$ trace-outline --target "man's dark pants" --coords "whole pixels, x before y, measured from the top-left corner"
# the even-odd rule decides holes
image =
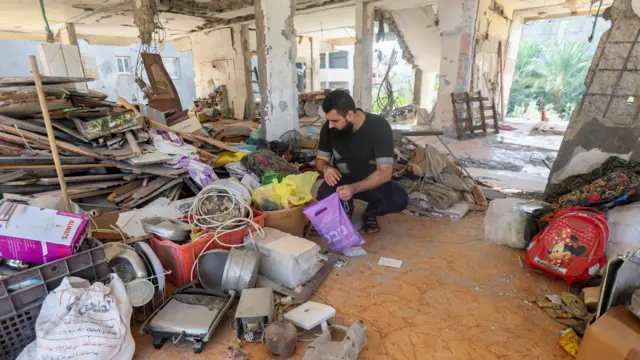
[[[390,181],[377,188],[367,191],[355,194],[353,198],[367,202],[368,205],[364,212],[364,216],[383,216],[390,213],[398,213],[404,210],[408,205],[408,196],[406,191],[401,185],[394,181]],[[344,185],[352,184],[359,181],[347,175],[343,175],[341,179],[336,186],[330,186],[324,181],[318,190],[317,199],[321,200],[335,193],[338,187]],[[353,210],[353,200],[349,200],[349,208]]]

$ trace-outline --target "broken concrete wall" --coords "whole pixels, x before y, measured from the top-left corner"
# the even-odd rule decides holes
[[[440,66],[441,48],[440,33],[440,29],[438,25],[438,17],[434,10],[434,6],[424,6],[417,8],[410,8],[390,11],[388,12],[393,20],[393,26],[404,46],[403,51],[403,57],[422,71],[422,79],[418,82],[421,86],[419,93],[420,97],[418,103],[421,107],[431,111],[437,94],[434,90],[434,82]],[[411,55],[412,59],[407,59],[407,50]]]
[[[476,24],[478,9],[478,0],[451,0],[438,6],[439,25],[441,32],[441,58],[439,70],[439,85],[434,126],[436,129],[453,124],[453,111],[451,99],[451,92],[468,91],[471,79],[471,68],[475,44]]]
[[[181,44],[180,48],[192,50],[195,79],[197,97],[203,97],[213,92],[214,88],[223,85],[227,86],[228,101],[233,110],[235,119],[243,119],[246,98],[245,83],[244,61],[241,47],[240,34],[240,24],[231,27],[195,33],[186,38],[179,39],[175,44]],[[256,32],[250,32],[251,36]]]
[[[638,36],[640,31],[640,17],[631,9],[631,0],[615,0],[612,6],[605,11],[603,16],[612,22],[611,29],[602,35],[585,81],[586,91],[573,113],[556,160],[551,171],[547,188],[562,181],[569,176],[588,172],[596,168],[609,156],[615,155],[640,162],[640,85],[640,40]]]
[[[481,90],[484,95],[494,94],[494,99],[499,112],[500,110],[500,80],[499,75],[500,67],[498,50],[501,46],[502,56],[502,65],[504,68],[506,57],[506,53],[511,23],[513,17],[514,11],[505,1],[489,0],[480,0],[477,21],[476,48],[474,68],[472,80],[472,87],[473,91]]]

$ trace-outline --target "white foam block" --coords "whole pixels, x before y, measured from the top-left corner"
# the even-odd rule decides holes
[[[397,268],[401,268],[402,264],[402,260],[392,259],[393,258],[380,257],[378,264],[378,265],[392,267]]]
[[[335,316],[336,312],[334,308],[324,304],[308,301],[289,312],[284,315],[284,318],[296,326],[297,326],[306,330],[310,330]]]

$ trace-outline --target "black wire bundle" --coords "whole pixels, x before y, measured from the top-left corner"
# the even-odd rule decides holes
[[[386,118],[390,116],[396,107],[395,98],[393,88],[390,79],[390,74],[393,67],[396,63],[397,59],[397,51],[395,46],[390,55],[386,71],[384,76],[379,86],[375,102],[380,110],[380,115]]]

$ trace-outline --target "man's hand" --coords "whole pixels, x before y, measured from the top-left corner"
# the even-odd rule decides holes
[[[340,186],[336,189],[339,195],[339,198],[344,201],[351,200],[356,193],[356,188],[352,185],[342,185],[344,186]]]
[[[324,173],[324,178],[328,185],[333,186],[337,185],[338,181],[340,180],[342,175],[341,174],[337,169],[330,166],[326,166],[323,173]]]

